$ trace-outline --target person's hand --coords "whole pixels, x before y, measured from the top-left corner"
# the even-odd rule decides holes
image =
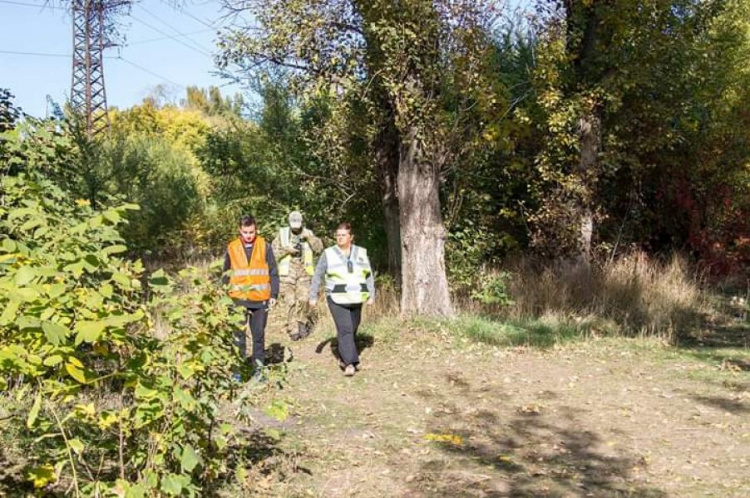
[[[292,246],[288,248],[289,253],[293,255],[295,255],[299,253],[301,251],[294,246]]]
[[[370,306],[374,304],[374,299],[368,299],[366,302],[367,305]]]
[[[269,307],[271,307],[271,308],[275,306],[277,301],[276,298],[270,298],[269,303]]]
[[[313,307],[316,306],[317,302],[317,300],[309,300],[308,302],[309,306]]]

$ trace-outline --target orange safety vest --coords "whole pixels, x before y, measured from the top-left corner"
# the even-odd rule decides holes
[[[261,237],[256,237],[251,255],[251,260],[248,262],[243,242],[241,238],[235,240],[228,245],[228,252],[231,264],[230,281],[231,290],[229,292],[230,298],[253,301],[265,301],[271,298],[271,289],[269,268],[266,259],[266,240]]]

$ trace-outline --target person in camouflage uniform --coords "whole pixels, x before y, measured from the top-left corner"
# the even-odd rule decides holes
[[[301,212],[295,211],[289,214],[289,226],[281,228],[272,243],[272,248],[277,258],[280,283],[281,319],[284,323],[287,335],[294,341],[304,338],[311,333],[315,320],[314,311],[308,304],[309,290],[311,283],[311,277],[314,272],[314,255],[320,253],[323,249],[322,241],[314,235],[312,231],[304,227]]]

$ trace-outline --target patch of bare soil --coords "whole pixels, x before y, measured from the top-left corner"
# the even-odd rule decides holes
[[[596,340],[547,351],[519,348],[509,350],[475,345],[457,346],[454,342],[418,331],[405,331],[394,338],[365,337],[362,343],[362,370],[350,379],[342,376],[329,341],[319,333],[294,346],[295,359],[290,363],[283,398],[293,401],[292,422],[284,425],[280,448],[295,456],[294,470],[262,488],[247,486],[247,493],[283,496],[374,497],[638,496],[643,497],[689,496],[750,497],[750,372],[731,366],[745,363],[749,357],[739,349],[740,358],[702,354],[699,350],[681,351],[633,340]]]

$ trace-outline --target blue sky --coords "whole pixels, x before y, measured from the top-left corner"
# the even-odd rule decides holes
[[[216,70],[212,57],[215,52],[216,29],[226,23],[219,0],[135,0],[129,16],[121,16],[121,32],[127,37],[123,46],[105,51],[105,80],[108,105],[125,108],[139,103],[159,85],[165,85],[175,102],[185,95],[185,86],[221,86],[223,95],[234,94],[242,89],[211,73]],[[30,115],[44,117],[47,113],[46,95],[62,105],[68,98],[71,82],[72,23],[67,7],[70,2],[37,0],[0,0],[0,88],[9,88],[15,96],[15,103]],[[507,0],[508,6],[526,5],[529,0]]]
[[[222,14],[218,0],[184,0],[179,8],[172,7],[168,1],[154,0],[141,0],[133,4],[130,16],[123,17],[121,30],[126,36],[126,43],[122,47],[105,50],[105,82],[109,107],[125,108],[138,103],[158,85],[165,85],[176,99],[184,97],[184,86],[195,85],[205,87],[227,85],[227,81],[211,73],[216,70],[211,55],[215,50],[216,27],[222,25]],[[14,102],[29,114],[41,117],[47,115],[46,94],[61,104],[67,100],[71,82],[72,23],[70,13],[63,6],[69,2],[37,0],[0,0],[0,88],[9,88],[16,97]],[[230,85],[222,88],[222,93],[232,94],[240,90],[237,86]]]

